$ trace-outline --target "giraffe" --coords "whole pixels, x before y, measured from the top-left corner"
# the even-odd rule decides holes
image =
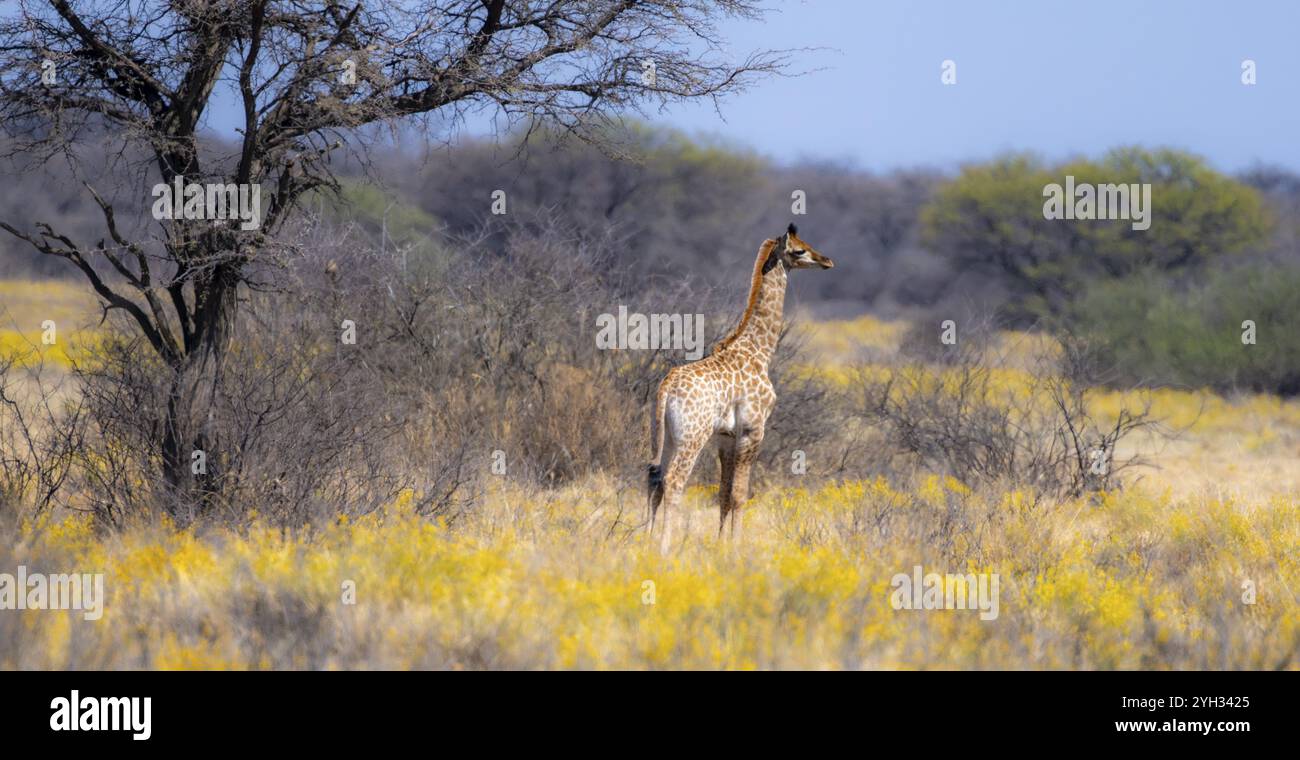
[[[788,270],[818,267],[829,270],[834,263],[798,238],[796,225],[790,224],[783,236],[763,241],[755,261],[746,307],[736,327],[715,346],[708,357],[671,369],[659,386],[651,419],[652,461],[648,468],[648,511],[650,534],[654,532],[660,506],[664,508],[661,549],[666,554],[671,544],[671,514],[679,510],[685,488],[698,457],[711,438],[717,439],[721,474],[718,499],[720,510],[719,539],[730,519],[730,536],[737,536],[737,514],[748,498],[750,471],[763,438],[765,425],[777,398],[767,372],[780,335]]]

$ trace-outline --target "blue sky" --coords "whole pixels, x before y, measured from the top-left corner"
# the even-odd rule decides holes
[[[1086,2],[1003,0],[865,2],[814,0],[781,4],[765,24],[736,24],[732,29],[733,48],[820,46],[837,50],[807,55],[800,64],[828,69],[794,79],[768,81],[723,108],[724,125],[710,108],[681,108],[667,120],[686,129],[717,131],[779,159],[815,158],[842,159],[873,170],[921,164],[946,166],[1011,150],[1030,150],[1051,158],[1098,153],[1120,144],[1166,145],[1192,150],[1222,169],[1237,170],[1261,160],[1300,169],[1300,2],[1211,2],[1207,0],[1090,0]],[[956,62],[957,84],[945,87],[939,80],[942,60]],[[1257,63],[1257,85],[1241,84],[1241,64],[1247,57]],[[794,116],[787,125],[768,117],[775,102],[787,105]]]
[[[1194,151],[1222,170],[1237,171],[1260,161],[1300,169],[1300,2],[1233,0],[1091,0],[1087,2],[1048,0],[891,0],[794,0],[775,4],[764,22],[728,22],[722,30],[736,53],[763,48],[824,48],[800,55],[796,69],[820,69],[797,78],[770,78],[724,103],[721,117],[708,105],[681,105],[651,120],[687,130],[720,135],[780,161],[831,160],[875,170],[922,165],[947,167],[1013,150],[1030,150],[1050,159],[1099,154],[1117,145],[1170,146]],[[956,62],[957,84],[945,87],[939,79],[944,59]],[[1241,84],[1242,60],[1256,61],[1257,85]],[[224,132],[223,108],[212,114],[209,126]],[[789,114],[789,120],[771,119],[774,106]]]

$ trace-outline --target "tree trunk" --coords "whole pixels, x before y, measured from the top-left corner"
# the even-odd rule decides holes
[[[208,277],[196,278],[192,339],[187,342],[185,354],[171,367],[162,443],[163,475],[167,490],[164,501],[168,514],[182,525],[188,524],[211,508],[219,488],[222,461],[218,431],[215,426],[224,364],[235,322],[235,298],[238,281],[233,267],[219,264]]]

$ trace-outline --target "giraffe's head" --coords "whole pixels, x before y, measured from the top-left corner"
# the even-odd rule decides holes
[[[819,267],[823,269],[829,269],[833,267],[833,260],[819,253],[797,236],[797,227],[792,223],[788,227],[786,233],[777,239],[777,243],[773,250],[774,254],[778,255],[782,264],[787,270],[794,269]]]

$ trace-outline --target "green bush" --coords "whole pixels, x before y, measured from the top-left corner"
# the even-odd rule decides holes
[[[1099,281],[1074,304],[1071,317],[1074,332],[1084,338],[1104,365],[1114,370],[1117,381],[1212,388],[1223,391],[1244,390],[1300,395],[1300,264],[1245,266],[1208,275],[1203,282],[1180,285],[1168,276],[1148,271],[1122,280]],[[1243,343],[1248,321],[1254,322],[1254,344]]]
[[[1049,166],[1029,155],[1011,155],[990,163],[965,166],[960,175],[937,191],[920,216],[922,239],[928,248],[945,259],[957,270],[982,270],[996,275],[1009,288],[1009,300],[1002,308],[1002,316],[1014,323],[1026,324],[1065,313],[1077,294],[1093,281],[1124,279],[1146,269],[1175,273],[1191,271],[1232,259],[1265,240],[1272,224],[1258,191],[1219,173],[1191,154],[1163,149],[1123,148],[1111,151],[1099,160],[1080,160]],[[1150,184],[1149,229],[1136,229],[1130,219],[1063,220],[1045,218],[1045,186],[1064,183],[1070,175],[1079,186]]]

